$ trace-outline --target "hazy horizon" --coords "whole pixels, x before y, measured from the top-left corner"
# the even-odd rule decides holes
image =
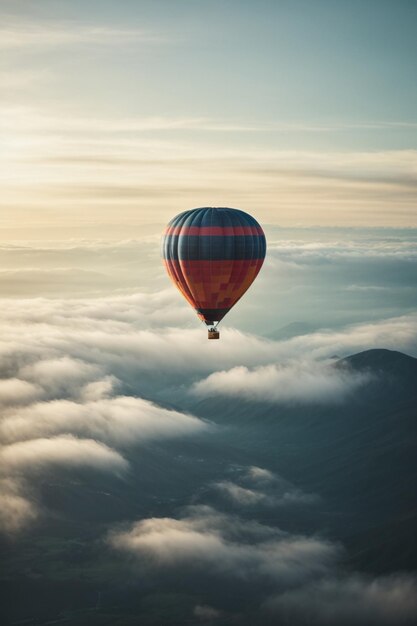
[[[417,108],[415,23],[417,15],[414,1],[372,0],[353,6],[321,0],[238,2],[216,0],[210,3],[165,0],[66,2],[12,2],[4,0],[0,3],[1,27],[2,204],[1,221],[2,239],[72,238],[111,237],[116,233],[141,235],[162,227],[178,211],[200,206],[232,206],[254,213],[260,222],[285,226],[367,226],[416,227]]]

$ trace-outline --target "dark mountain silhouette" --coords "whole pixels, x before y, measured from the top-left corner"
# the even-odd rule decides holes
[[[362,369],[367,368],[387,373],[394,372],[398,374],[410,372],[417,373],[417,359],[401,352],[385,349],[370,349],[342,359],[341,362],[348,364],[357,369]]]
[[[415,383],[417,374],[417,359],[401,352],[384,349],[371,349],[339,360],[336,366],[340,367],[347,366],[357,371],[369,371],[376,375],[379,381],[384,384],[391,381],[396,388],[409,387],[409,391],[413,392],[413,383]]]

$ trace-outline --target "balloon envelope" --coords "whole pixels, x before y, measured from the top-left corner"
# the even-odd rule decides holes
[[[252,216],[238,209],[204,207],[183,212],[171,220],[166,229],[162,244],[162,254],[167,272],[174,283],[195,310],[200,318],[208,325],[212,325],[220,321],[248,289],[261,269],[266,254],[266,241],[264,233],[260,225]]]

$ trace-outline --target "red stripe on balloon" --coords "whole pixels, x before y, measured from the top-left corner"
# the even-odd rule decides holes
[[[194,260],[186,261],[164,260],[167,271],[176,286],[194,308],[222,309],[232,307],[249,287],[259,271],[263,263],[263,258],[258,259],[246,260],[215,261],[205,260],[198,261]]]

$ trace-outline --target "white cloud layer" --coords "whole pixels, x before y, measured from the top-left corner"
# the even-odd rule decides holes
[[[333,366],[314,362],[300,362],[284,366],[268,365],[251,370],[244,366],[239,366],[227,371],[215,372],[205,379],[194,384],[192,392],[199,396],[206,397],[219,395],[236,397],[260,401],[301,404],[306,403],[339,403],[345,400],[346,396],[365,384],[371,379],[371,375],[338,369]]]
[[[105,445],[92,439],[78,439],[69,434],[56,437],[31,439],[0,447],[0,532],[12,533],[20,530],[37,518],[40,510],[34,490],[37,485],[34,479],[41,472],[49,472],[54,468],[85,468],[114,473],[121,475],[125,473],[128,467],[128,463],[121,454]]]
[[[195,381],[194,392],[201,395],[226,394],[278,402],[333,402],[367,381],[366,376],[334,368],[319,361],[337,353],[343,355],[374,347],[394,348],[417,354],[417,327],[415,315],[407,315],[378,322],[351,326],[339,331],[315,332],[283,341],[271,341],[225,328],[220,342],[207,342],[202,329],[169,327],[171,307],[179,297],[172,289],[151,294],[120,295],[109,298],[66,300],[55,299],[3,300],[0,315],[0,431],[3,511],[7,511],[8,526],[15,528],[34,517],[39,504],[28,467],[46,468],[61,464],[67,467],[88,466],[120,473],[127,461],[130,447],[151,440],[187,436],[208,432],[211,426],[189,414],[167,409],[137,396],[143,393],[148,397],[171,400],[175,393],[182,397]],[[260,468],[252,468],[245,480],[219,480],[218,491],[237,506],[253,506],[249,503],[285,505],[310,501],[314,496],[299,493],[293,488],[283,489],[273,496],[266,483],[276,480]],[[193,314],[184,306],[181,310],[193,321]]]
[[[203,621],[210,621],[221,617],[221,612],[213,607],[208,605],[196,605],[193,612],[194,616],[199,619]]]
[[[297,626],[345,625],[357,624],[363,626],[404,624],[411,626],[417,618],[416,581],[412,575],[383,576],[375,578],[341,572],[339,565],[340,550],[336,545],[319,539],[286,534],[277,529],[223,514],[207,506],[189,508],[188,513],[179,519],[167,518],[152,518],[139,521],[126,530],[110,533],[109,543],[116,550],[127,555],[146,576],[158,574],[186,577],[191,581],[201,576],[211,586],[214,577],[218,584],[231,583],[250,586],[252,598],[258,602],[264,623],[290,623]],[[276,591],[271,595],[271,585]]]
[[[267,469],[255,466],[245,467],[232,467],[229,472],[233,474],[233,480],[227,479],[216,482],[211,485],[212,489],[223,497],[223,499],[238,507],[270,507],[279,508],[284,507],[316,504],[320,498],[314,493],[306,493]]]
[[[0,340],[0,493],[2,509],[0,528],[6,532],[19,530],[43,512],[34,478],[39,471],[50,472],[53,467],[94,469],[122,476],[128,466],[125,449],[148,441],[187,436],[208,431],[209,424],[190,415],[161,407],[143,398],[118,393],[123,382],[111,373],[124,364],[124,346],[117,341],[122,333],[131,341],[139,338],[134,324],[138,317],[137,304],[143,303],[139,317],[153,314],[153,305],[144,295],[118,302],[114,308],[103,301],[56,302],[50,301],[6,301],[6,311],[0,326],[14,332]],[[155,371],[153,364],[142,361],[138,343],[135,357],[131,356],[129,367],[137,360],[146,370]],[[113,357],[109,356],[99,337],[111,340]],[[156,294],[152,302],[164,302],[164,295]],[[141,370],[136,365],[133,369],[135,378]],[[89,334],[92,341],[88,346],[85,334]]]
[[[354,624],[359,626],[400,625],[411,625],[417,622],[417,580],[412,576],[393,575],[374,579],[359,576],[325,579],[296,589],[290,590],[268,601],[265,606],[270,611],[277,614],[286,623],[317,626],[333,625],[350,626]]]
[[[204,330],[194,325],[194,313],[183,307],[193,328],[169,328],[164,321],[158,328],[151,326],[153,318],[152,307],[143,304],[149,296],[140,294],[92,300],[54,301],[43,299],[21,301],[3,300],[0,322],[2,337],[0,344],[0,367],[9,372],[15,363],[14,376],[18,369],[39,360],[70,359],[87,364],[84,368],[97,367],[119,377],[129,371],[155,372],[184,375],[215,372],[243,365],[248,368],[285,362],[301,358],[322,359],[337,354],[343,356],[366,349],[383,347],[417,354],[417,315],[410,314],[374,322],[352,325],[337,331],[318,331],[283,341],[270,341],[225,327],[222,331],[222,340],[215,345],[205,339]],[[152,305],[169,313],[169,302],[180,297],[173,291],[150,295]],[[272,376],[279,376],[278,368],[276,373],[271,369]],[[308,372],[302,372],[307,378]]]
[[[185,436],[208,430],[208,424],[190,415],[165,409],[143,399],[129,396],[118,396],[83,402],[77,402],[66,400],[55,400],[43,403],[37,403],[23,409],[9,411],[0,423],[0,441],[7,442],[27,440],[31,438],[53,436],[67,433],[94,438],[112,445],[133,445],[139,442],[163,438]],[[87,394],[91,394],[91,383],[87,388]],[[101,385],[100,381],[92,385]]]
[[[32,439],[27,441],[20,441],[0,448],[0,469],[19,474],[26,472],[30,474],[39,469],[43,469],[51,465],[58,465],[69,467],[85,466],[107,471],[123,472],[127,469],[128,463],[119,453],[105,445],[92,439],[78,439],[70,435],[64,435],[56,437]]]
[[[231,481],[220,481],[213,486],[228,497],[234,502],[241,505],[248,506],[264,503],[272,502],[272,499],[264,493],[238,485]]]
[[[194,507],[188,516],[181,519],[165,518],[154,518],[142,520],[136,523],[127,531],[115,532],[109,537],[110,544],[116,549],[127,553],[146,563],[150,568],[180,568],[189,571],[210,571],[214,574],[239,579],[284,581],[288,584],[305,580],[325,573],[336,558],[338,551],[334,545],[315,538],[288,536],[277,530],[249,522],[245,522],[223,515],[208,507]],[[251,542],[244,543],[243,537],[251,537]]]
[[[166,290],[151,294],[120,295],[110,298],[67,300],[3,300],[0,316],[0,530],[7,533],[20,531],[47,513],[37,491],[38,477],[59,469],[69,471],[81,468],[103,472],[122,478],[128,469],[132,446],[145,444],[150,441],[208,433],[213,426],[191,415],[161,406],[138,396],[142,391],[148,397],[171,398],[174,391],[182,398],[190,390],[199,397],[218,394],[276,402],[336,402],[369,381],[369,375],[334,367],[328,359],[337,352],[341,356],[374,347],[394,348],[417,354],[417,327],[415,315],[406,315],[372,323],[353,325],[337,331],[312,332],[282,341],[271,341],[225,328],[220,342],[208,342],[202,329],[170,327],[170,312],[177,293]],[[202,505],[188,508],[181,517],[144,518],[127,528],[114,530],[107,538],[112,548],[147,576],[190,577],[190,581],[204,579],[236,586],[250,585],[266,620],[286,620],[296,624],[385,625],[412,624],[417,612],[413,599],[415,584],[413,577],[371,578],[342,574],[339,567],[340,547],[319,537],[292,534]],[[264,467],[232,467],[230,473],[205,486],[204,493],[232,510],[247,515],[264,506],[266,511],[314,504],[319,497],[301,491]],[[202,622],[224,617],[225,611],[203,604],[195,606],[194,617]]]
[[[264,468],[257,466],[249,466],[247,473],[249,478],[256,483],[259,482],[266,482],[268,483],[274,480],[274,474],[270,471]]]
[[[0,532],[12,533],[19,530],[37,517],[38,511],[36,505],[28,498],[27,494],[22,495],[23,487],[21,481],[9,477],[0,479]]]
[[[0,405],[9,406],[9,405],[22,404],[35,400],[42,395],[42,389],[39,385],[15,378],[7,378],[9,379],[0,380]]]

